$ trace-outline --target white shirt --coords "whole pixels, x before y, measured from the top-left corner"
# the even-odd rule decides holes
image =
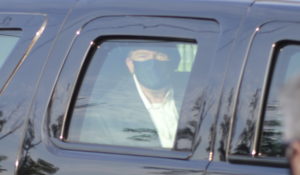
[[[162,147],[167,148],[173,148],[177,130],[178,120],[178,114],[177,110],[173,96],[173,90],[171,89],[167,92],[165,98],[162,103],[150,103],[150,102],[145,95],[142,90],[135,75],[133,75],[134,81],[137,88],[139,94],[146,108],[150,114],[152,120],[156,128]]]

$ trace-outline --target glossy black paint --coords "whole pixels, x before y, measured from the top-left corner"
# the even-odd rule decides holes
[[[24,5],[23,1],[18,2],[2,1],[0,6],[1,16],[1,29],[8,29],[15,28],[22,29],[23,32],[19,43],[16,50],[10,57],[1,70],[1,90],[1,120],[4,124],[0,133],[1,134],[0,145],[0,161],[1,159],[0,168],[1,174],[14,174],[21,150],[21,146],[24,139],[24,131],[27,121],[27,116],[31,108],[32,102],[38,83],[39,77],[41,76],[47,57],[60,26],[70,7],[71,3],[67,1],[61,4],[59,8],[56,8],[55,13],[53,13],[53,9],[48,6],[54,2],[51,2],[40,4],[32,2]],[[34,38],[39,30],[41,35],[37,37],[35,42]],[[30,151],[27,151],[28,158]],[[46,29],[42,29],[43,25]],[[37,144],[38,142],[33,143]]]
[[[185,3],[183,5],[188,6],[189,12],[182,13],[178,17],[179,11],[186,8],[174,6],[174,11],[170,11],[166,8],[158,9],[156,3],[151,1],[144,5],[145,10],[137,11],[132,11],[138,4],[134,1],[128,1],[133,5],[128,9],[119,7],[113,2],[101,2],[89,1],[90,3],[83,1],[78,3],[78,8],[74,9],[67,22],[64,29],[69,30],[62,36],[60,41],[69,42],[69,47],[75,38],[75,42],[72,46],[76,52],[70,51],[65,62],[63,63],[67,48],[64,50],[60,57],[55,56],[51,57],[51,61],[56,59],[61,62],[53,66],[65,65],[57,83],[56,88],[48,106],[48,102],[44,96],[38,92],[37,97],[39,102],[45,103],[36,109],[44,108],[47,111],[45,121],[50,120],[50,124],[45,123],[44,131],[40,137],[45,138],[45,142],[40,143],[32,155],[36,155],[35,160],[41,159],[46,160],[55,167],[59,167],[58,174],[82,174],[86,172],[86,166],[91,174],[100,172],[110,165],[109,169],[105,170],[106,174],[115,174],[119,172],[127,172],[131,174],[139,174],[143,173],[152,174],[159,174],[185,172],[188,174],[203,174],[209,162],[208,158],[215,131],[207,132],[212,127],[218,104],[213,102],[218,101],[218,95],[221,87],[222,79],[218,79],[217,76],[225,76],[222,72],[224,68],[216,72],[214,66],[220,64],[216,59],[215,50],[219,48],[223,50],[219,54],[223,55],[229,52],[228,42],[232,40],[239,24],[239,20],[235,21],[228,20],[224,15],[236,19],[235,14],[227,14],[234,9],[239,9],[234,13],[240,13],[242,18],[245,13],[248,3],[237,3],[234,8],[229,3],[223,11],[208,2],[199,2],[198,7],[204,8],[212,8],[209,15],[204,12],[200,13],[198,8],[194,10],[191,9],[195,2]],[[198,26],[196,20],[213,20],[219,23],[220,30],[215,43],[216,47],[207,47],[207,42],[197,41],[202,45],[206,46],[203,51],[204,55],[199,64],[199,73],[195,74],[195,84],[200,87],[196,89],[199,95],[199,99],[193,102],[200,111],[203,111],[201,118],[206,118],[202,124],[204,126],[198,129],[198,135],[196,143],[193,149],[194,153],[187,159],[182,159],[175,154],[169,153],[149,152],[135,149],[136,155],[132,155],[133,150],[129,149],[125,150],[114,148],[102,148],[98,151],[91,147],[86,147],[79,145],[67,145],[60,141],[54,141],[47,138],[47,127],[50,127],[50,134],[52,134],[52,127],[59,130],[60,126],[60,122],[67,112],[66,108],[72,95],[72,91],[78,71],[74,72],[83,61],[84,48],[81,46],[88,47],[89,39],[77,47],[76,40],[76,33],[90,23],[97,22],[105,24],[112,21],[114,16],[121,18],[134,16],[148,16],[164,23],[164,18],[174,18],[173,25],[177,25],[190,28],[197,32],[202,32],[201,30],[193,29],[188,25],[193,25]],[[165,33],[156,33],[162,29],[155,29],[152,31],[144,33],[149,36],[174,37],[193,37],[190,39],[197,39],[196,34],[188,33],[181,30],[166,30]],[[111,30],[105,30],[100,28],[103,32],[98,34],[115,35],[127,35],[142,34],[139,28],[123,31],[119,29]],[[45,71],[44,78],[41,79],[41,90],[49,89],[49,95],[53,90],[43,86],[43,81],[49,81],[47,74],[52,74],[53,68],[47,66]],[[59,166],[63,161],[73,165],[73,169],[67,168],[70,166]],[[205,144],[200,144],[200,138],[210,141]],[[94,10],[91,8],[87,14],[85,8],[90,8],[91,6],[100,8]],[[92,153],[86,152],[89,148],[97,152]],[[203,33],[208,30],[211,34],[211,29],[204,29]],[[39,128],[35,127],[35,132],[39,132]],[[191,21],[190,24],[184,24],[186,21]],[[110,164],[110,160],[114,160],[114,164]],[[71,151],[73,150],[82,150],[84,151]],[[109,11],[105,11],[110,8],[113,8]],[[205,50],[212,50],[206,53]],[[118,156],[118,152],[123,154]],[[39,120],[32,118],[33,121]],[[74,56],[77,56],[76,62]],[[125,155],[124,152],[130,152]],[[84,165],[81,163],[84,159]],[[79,37],[84,34],[80,33]],[[42,116],[43,114],[34,116]],[[59,51],[53,53],[57,54]]]
[[[268,82],[272,73],[271,69],[274,62],[274,49],[279,42],[286,40],[298,40],[299,36],[297,31],[299,20],[299,11],[295,9],[299,8],[299,3],[272,1],[261,1],[254,4],[251,8],[241,28],[232,53],[230,64],[224,85],[224,91],[225,95],[223,101],[224,120],[229,116],[234,116],[227,124],[228,127],[232,123],[231,138],[230,144],[226,146],[228,151],[225,160],[236,163],[242,164],[244,166],[237,166],[231,163],[223,162],[224,158],[223,153],[219,152],[223,138],[219,135],[216,142],[220,144],[216,148],[216,154],[218,155],[215,160],[220,160],[213,162],[208,170],[209,174],[219,174],[218,172],[224,172],[220,174],[287,174],[289,174],[285,159],[275,159],[269,160],[260,155],[260,151],[258,146],[260,141],[259,134],[259,130],[262,126],[263,110],[268,90]],[[219,121],[219,132],[223,133],[224,122]]]
[[[18,30],[22,28],[21,34],[21,38],[16,47],[18,51],[10,55],[10,56],[4,64],[1,70],[1,74],[2,74],[0,82],[1,86],[1,110],[0,124],[1,122],[0,131],[0,139],[3,143],[0,144],[1,150],[6,150],[0,153],[1,161],[1,171],[13,171],[13,166],[18,153],[19,145],[22,138],[22,135],[20,131],[24,129],[23,124],[26,121],[24,115],[28,109],[30,105],[30,100],[26,101],[26,99],[32,98],[32,94],[34,93],[33,89],[20,82],[18,86],[24,88],[23,91],[15,91],[13,94],[9,93],[9,89],[13,86],[13,82],[11,82],[10,76],[12,76],[18,71],[18,67],[16,65],[24,59],[26,53],[29,48],[28,47],[35,36],[34,30],[38,30],[43,24],[44,16],[40,15],[28,15],[6,14],[2,14],[0,18],[2,22],[2,28],[7,29],[13,28]],[[34,86],[35,82],[33,77],[27,80],[29,82]]]
[[[0,142],[0,174],[150,174],[287,174],[287,168],[277,168],[269,164],[259,163],[260,166],[254,165],[259,156],[257,130],[260,126],[261,114],[265,93],[265,82],[269,73],[272,44],[285,39],[299,39],[299,12],[300,4],[296,2],[259,1],[254,3],[250,0],[239,1],[233,0],[220,0],[216,1],[206,0],[177,0],[157,1],[125,0],[121,3],[117,0],[102,0],[98,1],[88,0],[46,0],[42,2],[35,0],[24,1],[20,0],[2,0],[0,4],[0,29],[21,28],[24,32],[24,37],[4,69],[1,69],[0,85],[2,89],[0,99]],[[187,100],[182,113],[189,120],[181,122],[182,137],[188,140],[171,152],[157,152],[149,150],[127,148],[78,145],[66,143],[60,136],[63,121],[67,115],[68,108],[80,69],[83,64],[90,42],[100,35],[120,36],[124,35],[156,37],[185,38],[197,40],[202,49],[198,56],[197,70],[193,75]],[[155,24],[173,23],[165,31],[158,27],[152,30],[145,30],[138,28],[126,29],[126,25],[133,22],[144,25],[142,18],[153,19]],[[203,21],[213,22],[217,27],[206,27]],[[35,35],[39,30],[42,34],[35,39]],[[12,24],[7,24],[8,17],[12,19]],[[115,24],[125,25],[124,30]],[[21,59],[20,66],[15,66]],[[206,33],[208,41],[204,42]],[[111,24],[111,28],[104,28]],[[194,114],[194,118],[188,117]]]

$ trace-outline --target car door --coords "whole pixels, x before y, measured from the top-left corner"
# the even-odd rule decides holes
[[[0,112],[0,173],[14,173],[14,166],[18,152],[20,141],[23,137],[21,131],[25,120],[24,115],[24,111],[26,111],[30,105],[30,98],[33,93],[32,88],[27,88],[22,81],[12,82],[12,79],[19,80],[16,77],[17,72],[19,71],[22,64],[27,58],[29,52],[30,52],[40,35],[35,35],[38,32],[42,33],[45,22],[45,18],[41,15],[25,14],[21,15],[17,13],[0,13],[0,43],[1,47],[0,52],[0,96],[1,94]],[[27,82],[35,83],[37,77],[33,76],[27,78]],[[19,90],[21,83],[24,88],[23,91]],[[31,70],[35,72],[40,70]]]
[[[225,4],[223,10],[216,8],[215,4],[208,2],[179,2],[175,5],[173,10],[151,1],[144,4],[128,1],[132,6],[110,2],[80,1],[74,9],[67,21],[49,59],[36,96],[35,105],[31,112],[25,135],[18,174],[29,174],[34,167],[40,172],[51,174],[174,174],[204,174],[211,157],[211,150],[215,137],[215,118],[219,105],[218,101],[226,67],[230,48],[243,16],[250,2],[240,3],[233,7],[231,3]],[[162,93],[155,89],[158,85],[150,85],[146,83],[149,77],[138,72],[156,65],[159,60],[170,63],[172,68],[171,79],[164,97],[168,97],[162,112],[158,112],[157,108],[161,109],[161,100],[154,106],[146,88]],[[140,63],[150,59],[150,54],[156,63],[138,68]],[[171,117],[165,122],[161,121],[154,117],[157,113],[161,116],[175,116],[176,121]],[[153,73],[159,75],[158,79],[164,77],[166,68]],[[227,14],[227,10],[233,10],[234,14]],[[24,149],[33,144],[37,143],[32,148]],[[45,165],[40,168],[34,165]],[[181,13],[182,8],[187,13]],[[212,9],[207,13],[206,9]],[[163,82],[167,82],[167,77]]]
[[[280,90],[287,81],[291,79],[299,73],[299,36],[299,20],[293,17],[299,15],[298,4],[279,2],[266,2],[262,1],[254,4],[251,8],[250,12],[244,23],[235,48],[232,54],[232,62],[239,62],[239,68],[232,68],[233,72],[228,72],[228,79],[225,83],[225,97],[224,101],[230,99],[230,103],[227,102],[223,109],[223,118],[219,122],[219,132],[222,133],[229,130],[229,137],[226,141],[224,152],[219,152],[221,145],[220,143],[215,149],[216,155],[215,160],[210,165],[208,169],[208,174],[289,174],[288,164],[285,155],[285,150],[283,136],[283,123],[284,117],[280,111],[280,103],[279,98]],[[223,125],[228,118],[228,130],[224,129]],[[217,144],[222,142],[222,134],[218,139]]]

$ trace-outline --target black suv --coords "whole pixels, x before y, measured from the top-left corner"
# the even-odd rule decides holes
[[[289,173],[282,136],[282,123],[283,117],[279,109],[278,93],[285,82],[292,77],[300,73],[300,0],[175,0],[39,0],[1,0],[0,5],[0,162],[0,174],[33,174],[48,175],[52,174],[73,175],[89,174],[122,175],[160,174],[171,175],[187,174],[192,175],[208,174],[256,175],[261,174],[280,175]]]

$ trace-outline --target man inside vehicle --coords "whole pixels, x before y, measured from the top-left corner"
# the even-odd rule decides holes
[[[88,106],[83,108],[80,108],[72,114],[79,119],[73,122],[68,136],[69,140],[90,143],[135,147],[144,147],[171,149],[174,147],[179,117],[179,111],[183,102],[184,91],[188,80],[187,74],[177,71],[181,58],[178,50],[177,43],[148,42],[128,41],[122,41],[108,42],[106,45],[102,44],[95,56],[95,63],[91,63],[91,68],[87,72],[86,85],[79,94],[83,100],[79,101],[78,106]]]
[[[143,49],[137,49],[130,52],[126,60],[126,64],[132,76],[139,95],[152,120],[157,131],[158,136],[161,143],[163,147],[167,147],[169,148],[173,147],[174,142],[176,134],[178,119],[178,111],[175,104],[174,96],[174,92],[171,83],[172,74],[178,65],[179,59],[178,55],[174,56],[176,54],[172,53],[173,57],[167,54],[161,49],[163,51],[157,51],[157,49],[147,48]]]

